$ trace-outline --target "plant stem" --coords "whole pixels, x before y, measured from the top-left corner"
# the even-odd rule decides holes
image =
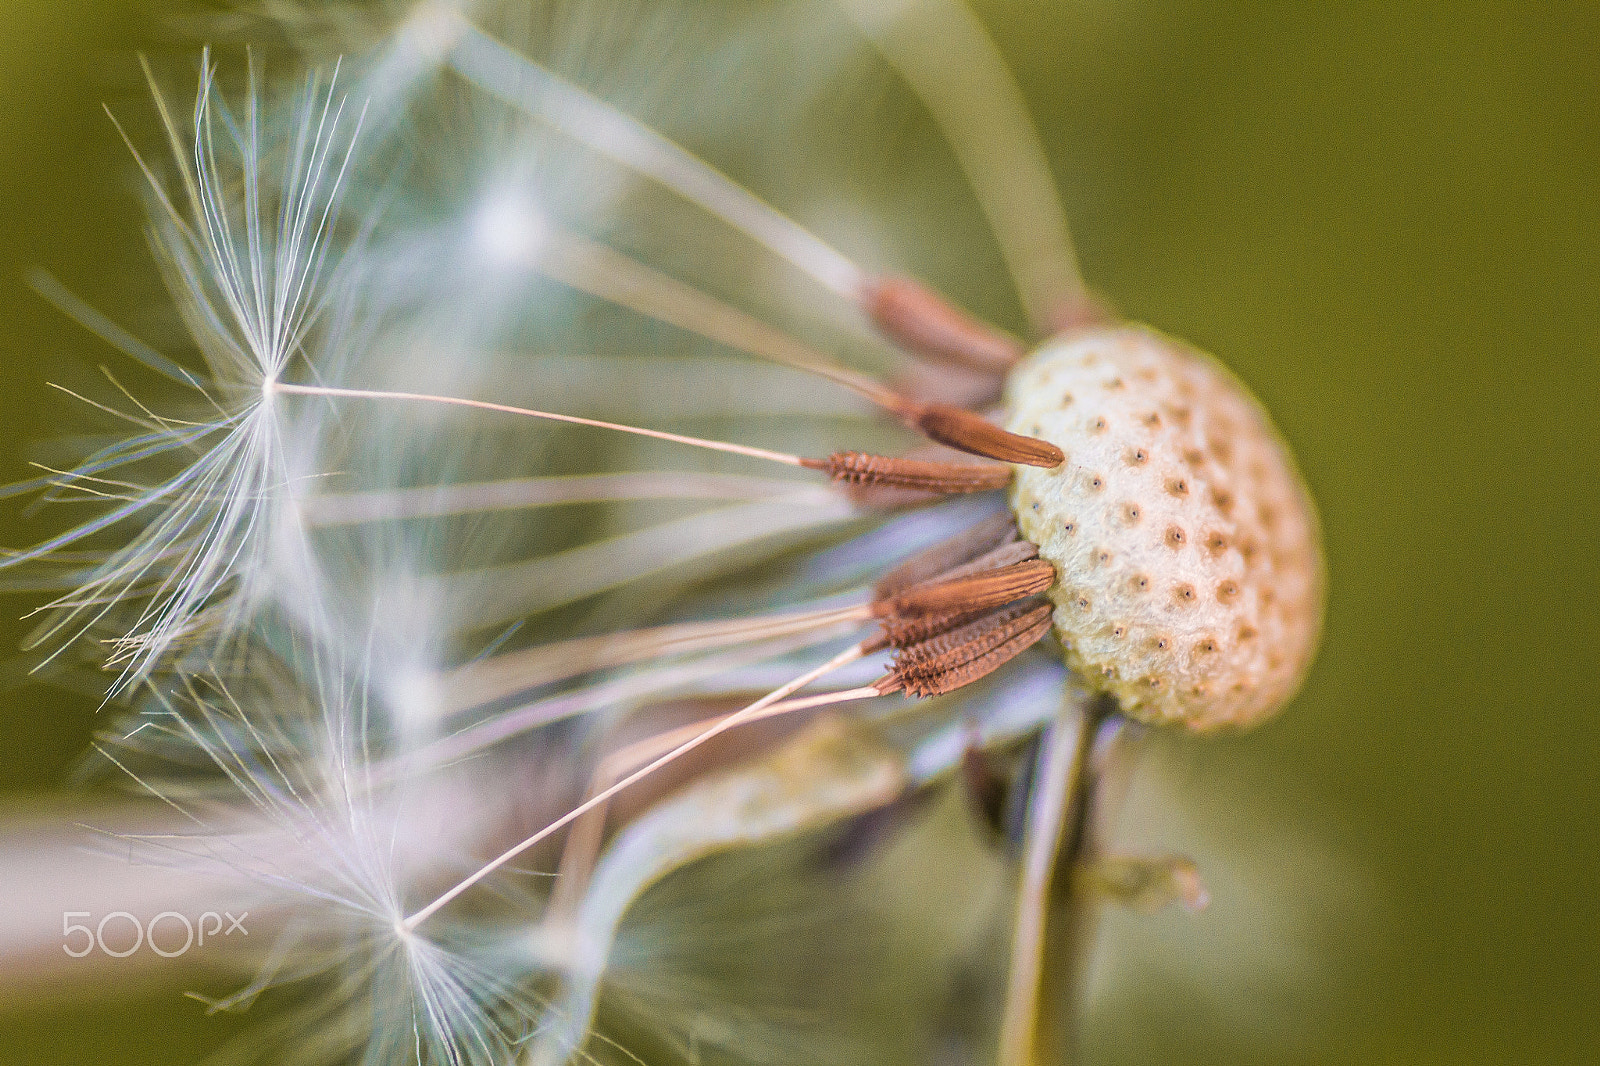
[[[1088,922],[1087,907],[1073,890],[1073,874],[1085,848],[1095,779],[1092,763],[1094,742],[1102,724],[1115,713],[1115,705],[1104,697],[1085,704],[1065,701],[1040,754],[1024,844],[1022,883],[1020,887],[998,1057],[999,1066],[1068,1066],[1075,1054],[1076,1008],[1085,952],[1080,944]]]

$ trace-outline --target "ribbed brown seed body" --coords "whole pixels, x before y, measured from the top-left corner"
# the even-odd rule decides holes
[[[967,367],[986,373],[1001,374],[1010,369],[1024,355],[1019,342],[961,311],[920,283],[904,278],[884,277],[871,280],[866,287],[862,304],[880,329],[903,346],[928,358]]]
[[[1002,608],[965,625],[904,649],[896,658],[892,676],[912,695],[927,697],[949,692],[975,681],[999,668],[1044,636],[1051,628],[1049,604],[1028,603]]]
[[[963,579],[1000,572],[1017,573],[1009,568],[1037,559],[1037,547],[1030,542],[1019,540],[1003,544],[963,564],[946,569],[933,580],[925,581],[918,595],[898,596],[884,602],[882,625],[888,644],[898,648],[903,648],[956,628],[991,611],[996,604],[983,592],[988,586],[971,586],[981,591],[973,599],[930,611],[921,608],[922,596],[930,589],[937,591],[959,587]],[[1049,583],[1044,568],[1035,568],[1038,576],[1027,579],[1036,592]]]
[[[991,650],[1040,620],[1048,617],[1050,609],[1048,604],[1029,602],[998,609],[973,621],[904,648],[896,659],[896,666],[906,677],[928,677],[937,675],[953,664],[974,658]]]
[[[897,648],[893,669],[875,685],[883,693],[902,691],[922,697],[942,694],[978,680],[1027,649],[1049,631],[1049,606],[1036,596],[1054,580],[1054,568],[1037,557],[1037,546],[1020,538],[1009,514],[1001,514],[923,551],[903,563],[879,582],[874,610],[882,625],[881,635],[868,643],[870,649]]]
[[[875,609],[879,617],[888,618],[978,610],[1002,605],[1049,588],[1055,580],[1055,569],[1041,558],[1022,562],[966,576],[956,576],[915,586],[877,604]]]
[[[958,494],[988,491],[1006,486],[1011,476],[1010,466],[994,463],[951,463],[883,456],[857,452],[839,452],[829,456],[824,465],[830,477],[840,483],[867,486],[879,485],[922,490],[946,494]]]
[[[1255,723],[1277,711],[1297,690],[1314,655],[1323,613],[1322,555],[1315,512],[1290,456],[1265,413],[1242,385],[1212,358],[1144,327],[1085,331],[1047,344],[1007,377],[1008,429],[1059,445],[1067,460],[1052,470],[1018,466],[1010,499],[1019,528],[1060,575],[1048,593],[1068,664],[1091,686],[1113,694],[1127,714],[1145,721],[1176,722],[1198,730]]]
[[[984,610],[958,610],[939,613],[885,618],[882,622],[882,631],[888,645],[897,648],[905,648],[951,630],[984,615]]]
[[[1051,469],[1062,461],[1062,453],[1058,446],[1032,435],[1013,433],[1003,429],[978,414],[946,404],[934,402],[918,405],[908,409],[904,416],[907,422],[933,441],[967,453],[1006,462]]]

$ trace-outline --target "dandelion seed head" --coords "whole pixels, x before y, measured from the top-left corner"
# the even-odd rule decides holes
[[[187,439],[164,424],[109,458],[201,445],[202,456],[142,498],[153,521],[65,609],[157,591],[118,651],[146,678],[157,720],[119,764],[201,827],[185,854],[232,871],[294,917],[277,961],[236,1003],[271,983],[314,981],[329,994],[287,1034],[320,1060],[505,1062],[537,1031],[535,1061],[564,1061],[608,1029],[594,997],[603,980],[632,1027],[692,1060],[702,1046],[795,1060],[891,1061],[855,1053],[854,1033],[824,1043],[784,1011],[804,989],[755,946],[774,931],[800,965],[838,959],[865,975],[828,1004],[838,1017],[873,1017],[885,957],[923,988],[950,971],[985,916],[982,886],[1007,882],[998,859],[962,837],[976,872],[952,895],[971,926],[881,890],[932,860],[953,825],[904,827],[902,797],[945,788],[971,741],[1014,747],[1083,698],[1052,648],[984,649],[1000,669],[954,697],[915,702],[886,688],[874,583],[905,555],[987,523],[1004,503],[994,494],[942,504],[860,499],[827,482],[807,456],[869,445],[894,456],[915,446],[916,406],[879,381],[907,363],[861,315],[862,268],[762,198],[784,196],[884,260],[893,224],[796,174],[811,91],[863,52],[860,41],[807,48],[838,26],[803,5],[683,21],[695,5],[505,5],[426,0],[379,10],[329,9],[350,47],[356,102],[314,77],[292,101],[254,92],[230,112],[206,60],[192,130],[168,120],[180,180],[154,186],[153,243],[205,371],[196,381],[216,413]],[[759,738],[829,725],[817,708],[858,699],[828,756],[774,776]],[[878,870],[850,906],[914,930],[877,957],[846,934],[842,906],[817,906],[857,863]],[[726,771],[663,800],[677,782],[609,768],[630,739],[688,776],[688,748]],[[746,1021],[720,1021],[716,954],[737,960]],[[743,175],[783,177],[752,193],[657,130],[687,138]],[[1008,254],[1032,305],[1049,303],[1048,271]],[[896,28],[924,5],[903,2],[862,19],[869,34]],[[1166,535],[1172,525],[1142,498],[1118,520]],[[838,828],[883,815],[851,846],[820,847]],[[734,728],[742,715],[783,708],[772,734]],[[1187,529],[1162,552],[1202,552],[1208,530]],[[752,132],[756,113],[780,127],[767,152]],[[571,417],[625,416],[638,426],[571,425]],[[766,863],[784,834],[804,861]],[[777,459],[783,476],[754,477],[749,463]],[[355,152],[365,97],[376,121]],[[685,876],[713,851],[721,874]],[[1195,478],[1161,500],[1199,498]],[[375,157],[396,164],[375,177],[359,165]],[[143,772],[159,756],[173,764],[169,777]],[[195,637],[227,633],[229,653]],[[576,843],[595,831],[589,865]],[[869,755],[882,773],[855,778]],[[887,1055],[914,1045],[880,1038]]]

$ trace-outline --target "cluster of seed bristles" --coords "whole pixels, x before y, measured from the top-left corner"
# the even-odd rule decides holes
[[[878,582],[874,611],[880,621],[881,633],[872,646],[897,649],[891,671],[875,685],[882,694],[903,691],[920,698],[943,694],[972,683],[1006,664],[1050,631],[1050,606],[1037,597],[1056,580],[1053,566],[1039,558],[1036,545],[1021,539],[1012,516],[1002,513],[912,557]]]

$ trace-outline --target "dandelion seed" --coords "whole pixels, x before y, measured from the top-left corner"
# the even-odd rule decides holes
[[[31,640],[39,646],[87,634],[131,601],[142,601],[122,635],[113,638],[108,663],[121,669],[114,692],[145,676],[175,647],[209,633],[215,649],[234,633],[255,604],[268,541],[289,528],[279,507],[297,474],[271,388],[296,356],[303,354],[332,297],[330,240],[360,119],[347,116],[335,83],[309,79],[286,130],[267,130],[253,80],[245,114],[239,120],[217,99],[210,53],[204,56],[192,125],[186,137],[151,76],[151,89],[173,150],[181,191],[176,201],[135,150],[158,206],[151,235],[168,286],[207,367],[204,377],[178,370],[205,406],[197,419],[167,420],[146,412],[122,416],[145,432],[109,447],[58,478],[64,489],[89,488],[113,472],[126,481],[123,502],[89,522],[4,560],[6,567],[45,560],[123,523],[144,523],[128,542],[82,573],[69,570],[72,590],[45,606],[47,620]],[[274,196],[261,180],[273,166],[282,166],[283,188]],[[85,321],[115,343],[128,339],[95,317]],[[136,480],[155,471],[155,481]]]
[[[176,693],[152,693],[153,730],[101,750],[106,759],[191,824],[186,833],[114,832],[112,837],[148,860],[250,891],[256,913],[284,915],[273,947],[253,981],[224,998],[202,1000],[214,1011],[244,1009],[266,988],[323,981],[329,989],[297,1023],[316,1027],[298,1052],[304,1061],[331,1061],[350,1054],[467,1064],[505,1062],[524,1028],[535,1023],[545,1008],[480,947],[415,936],[403,925],[403,901],[411,878],[455,857],[482,829],[471,810],[457,810],[442,823],[413,786],[374,788],[370,773],[374,748],[365,685],[339,664],[302,650],[291,657],[314,676],[297,680],[258,653],[242,677],[195,676]],[[213,783],[195,772],[197,755],[212,769]],[[450,794],[435,790],[434,803]]]

